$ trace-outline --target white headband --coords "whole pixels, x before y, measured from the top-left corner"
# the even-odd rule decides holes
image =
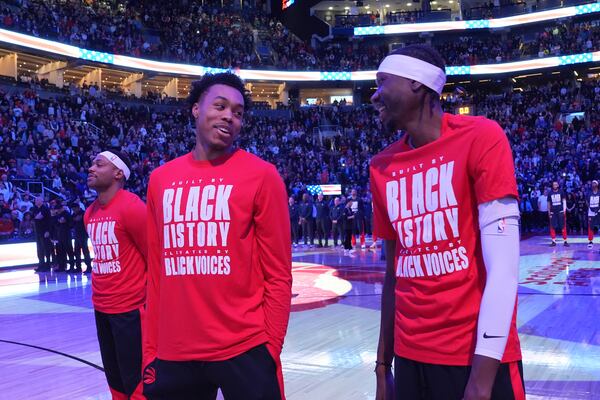
[[[386,57],[381,63],[377,72],[383,72],[417,81],[430,88],[440,95],[446,82],[446,75],[444,71],[438,67],[429,63],[416,58],[404,55],[393,54]]]
[[[114,165],[121,170],[122,170],[126,180],[128,180],[130,176],[130,170],[124,162],[115,154],[109,151],[105,151],[98,154],[101,156],[103,156],[106,158]]]

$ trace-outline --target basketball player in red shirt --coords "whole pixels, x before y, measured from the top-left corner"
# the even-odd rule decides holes
[[[519,254],[518,197],[511,149],[503,131],[497,123],[482,117],[460,116],[443,113],[439,99],[446,80],[444,61],[433,48],[423,45],[412,45],[395,51],[383,60],[377,72],[377,90],[371,99],[386,129],[403,131],[403,137],[373,158],[370,169],[374,208],[375,235],[384,239],[388,258],[382,298],[381,328],[376,363],[377,399],[403,399],[461,400],[486,399],[505,400],[525,398],[522,374],[521,353],[516,327],[516,309]]]
[[[151,174],[147,198],[148,210],[149,280],[145,345],[144,394],[150,399],[215,399],[219,387],[227,400],[280,399],[284,397],[280,358],[289,318],[291,299],[291,239],[287,196],[283,181],[274,166],[243,150],[233,147],[242,127],[243,118],[249,102],[243,83],[235,74],[223,73],[205,76],[194,83],[188,101],[195,124],[196,146],[191,152],[158,168]]]
[[[92,295],[100,350],[106,376],[113,400],[144,399],[142,392],[142,337],[141,333],[146,290],[146,206],[139,197],[123,189],[126,181],[130,175],[130,162],[126,155],[120,152],[105,151],[96,156],[89,169],[87,181],[89,187],[97,191],[98,197],[86,210],[84,217],[86,228],[93,247],[95,256],[92,265]]]

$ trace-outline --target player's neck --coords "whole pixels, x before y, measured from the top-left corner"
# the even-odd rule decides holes
[[[411,144],[415,149],[437,140],[441,135],[443,112],[440,107],[437,107],[430,113],[423,111],[422,116],[413,119],[407,123],[405,131],[410,137]]]
[[[103,206],[109,203],[110,203],[115,196],[122,187],[119,184],[111,185],[111,186],[105,190],[101,191],[98,192],[98,196],[97,199],[99,203],[99,204]]]
[[[196,141],[196,145],[192,151],[192,155],[195,160],[200,161],[208,161],[216,159],[231,153],[232,151],[232,146],[224,149],[216,149],[198,141]]]

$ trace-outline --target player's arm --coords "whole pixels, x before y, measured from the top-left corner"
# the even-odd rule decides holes
[[[486,282],[481,301],[477,324],[477,336],[471,371],[464,395],[465,400],[490,398],[499,365],[504,353],[508,338],[517,296],[519,252],[519,228],[518,224],[519,212],[514,166],[511,149],[505,134],[496,122],[484,120],[479,131],[484,133],[475,138],[469,156],[469,174],[474,181],[474,188],[477,197],[482,254],[486,272]]]
[[[291,263],[291,230],[288,216],[287,195],[283,181],[274,167],[269,167],[263,179],[263,183],[257,194],[255,202],[255,214],[254,218],[258,248],[258,255],[264,276],[265,284],[263,308],[265,319],[265,327],[268,338],[267,348],[277,362],[281,353],[287,329],[291,307],[291,288],[292,284]]]
[[[563,213],[566,213],[567,209],[567,204],[566,199],[567,198],[563,197],[562,202],[563,209]]]
[[[159,296],[160,292],[160,272],[161,266],[160,257],[161,247],[156,224],[155,213],[159,211],[155,207],[155,202],[152,190],[154,186],[152,182],[152,174],[151,176],[147,195],[146,218],[147,242],[147,285],[146,308],[146,317],[144,322],[143,349],[143,366],[145,367],[156,358],[157,352],[158,324],[158,315],[160,300]]]
[[[465,399],[471,398],[466,395],[485,396],[490,396],[499,364],[503,356],[508,338],[516,301],[518,282],[519,250],[519,213],[518,204],[516,199],[508,197],[479,205],[479,222],[483,257],[486,270],[486,283],[482,298],[477,326],[477,339],[472,366],[472,370],[467,387],[471,392],[465,394]]]
[[[147,226],[146,228],[147,213],[146,206],[141,199],[136,199],[136,201],[131,204],[127,211],[126,219],[128,233],[136,247],[147,262],[147,252],[148,248],[147,241]]]
[[[386,259],[386,268],[382,292],[380,333],[377,352],[378,367],[384,365],[390,367],[394,357],[394,327],[395,297],[394,293],[396,281],[396,277],[394,261],[394,257],[396,246],[396,240],[384,240]]]
[[[373,235],[383,239],[386,259],[386,268],[382,291],[380,328],[375,369],[377,386],[376,391],[376,400],[389,400],[394,399],[394,383],[391,368],[394,357],[395,295],[396,275],[395,258],[397,242],[397,234],[392,225],[387,210],[387,205],[384,194],[380,192],[380,185],[384,182],[378,182],[381,178],[376,167],[372,165],[370,169],[370,184],[373,201]]]
[[[377,356],[375,370],[377,378],[377,395],[376,399],[394,399],[394,383],[391,368],[394,357],[394,332],[395,310],[395,288],[396,280],[394,260],[395,260],[396,240],[384,240],[386,259],[386,269],[382,291],[381,308],[380,331],[377,350]]]

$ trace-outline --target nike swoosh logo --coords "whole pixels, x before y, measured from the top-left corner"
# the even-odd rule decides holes
[[[485,333],[484,331],[483,337],[484,339],[497,338],[502,338],[506,336],[495,336],[487,335],[486,331]]]

